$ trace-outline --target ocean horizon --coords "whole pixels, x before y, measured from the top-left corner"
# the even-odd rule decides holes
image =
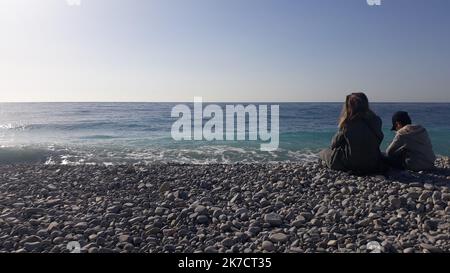
[[[143,102],[49,102],[47,103],[0,103],[0,163],[6,164],[23,163],[64,164],[116,164],[183,163],[205,164],[212,163],[242,163],[307,162],[316,160],[318,152],[322,149],[328,147],[337,128],[337,120],[343,105],[339,102],[302,102],[298,103],[259,102],[253,104],[279,104],[280,142],[279,149],[272,152],[264,152],[259,149],[260,141],[174,141],[170,135],[171,126],[177,120],[171,117],[171,108],[183,102]],[[443,156],[450,156],[450,122],[450,103],[390,103],[371,103],[372,109],[382,118],[385,137],[382,146],[382,151],[394,137],[394,133],[390,131],[392,113],[399,110],[409,111],[414,123],[424,125],[429,132],[436,154]],[[228,104],[249,104],[249,102],[235,102],[225,103],[204,102],[203,108],[208,104],[217,104],[221,106]]]

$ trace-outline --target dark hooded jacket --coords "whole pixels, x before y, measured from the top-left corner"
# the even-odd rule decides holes
[[[407,125],[398,131],[393,141],[388,148],[386,152],[389,157],[402,157],[404,161],[403,165],[408,169],[414,171],[429,170],[434,168],[434,163],[436,159],[430,139],[426,129],[419,125]]]
[[[347,123],[344,128],[341,128],[334,137],[331,146],[331,156],[327,165],[332,169],[346,171],[352,171],[363,174],[381,171],[382,165],[380,146],[384,137],[382,130],[382,122],[380,118],[372,112],[368,112],[357,117]]]

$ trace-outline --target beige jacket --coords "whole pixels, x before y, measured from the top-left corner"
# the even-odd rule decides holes
[[[436,158],[427,130],[423,127],[419,125],[407,125],[398,131],[393,141],[388,148],[386,152],[388,156],[404,156],[405,160],[405,165],[407,169],[415,171],[428,170],[433,169]]]

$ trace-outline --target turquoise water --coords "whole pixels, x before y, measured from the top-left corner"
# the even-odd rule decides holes
[[[0,163],[33,162],[52,164],[87,164],[96,163],[107,164],[164,162],[198,163],[268,162],[315,160],[317,151],[328,146],[337,126],[337,119],[342,107],[341,103],[280,103],[280,145],[278,150],[273,152],[263,152],[259,150],[261,142],[241,141],[175,141],[171,138],[170,129],[175,120],[170,114],[174,103],[2,103],[0,107]],[[391,114],[398,110],[408,111],[412,117],[414,122],[424,125],[429,131],[435,151],[439,155],[450,155],[450,104],[374,103],[371,108],[382,118],[385,134],[384,149],[393,137],[393,133],[389,131]]]

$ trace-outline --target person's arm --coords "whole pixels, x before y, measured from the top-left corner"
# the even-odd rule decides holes
[[[378,144],[381,144],[384,138],[384,134],[382,130],[382,120],[372,112],[368,115],[374,115],[370,118],[365,120],[365,123],[371,131],[375,136],[377,140]]]
[[[331,148],[334,149],[343,145],[344,142],[345,144],[345,139],[343,130],[339,130],[335,135],[332,140]]]
[[[393,141],[389,146],[386,151],[386,154],[389,156],[395,156],[400,154],[403,153],[403,152],[405,148],[405,144],[401,136],[400,135],[396,135]]]
[[[375,133],[378,140],[379,144],[381,144],[384,138],[384,134],[382,130],[382,121],[377,115],[376,120],[376,124]]]

